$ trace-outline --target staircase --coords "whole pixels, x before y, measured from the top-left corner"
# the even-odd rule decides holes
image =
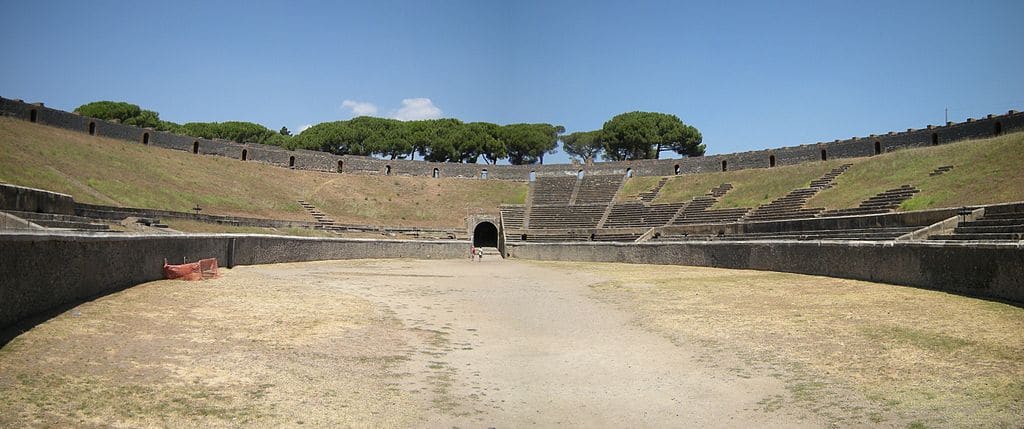
[[[760,206],[751,211],[742,220],[747,222],[784,220],[816,217],[824,208],[806,208],[805,206],[808,200],[822,190],[830,188],[834,179],[850,168],[853,164],[845,164],[832,170],[821,177],[812,181],[809,187],[796,189],[782,197]]]
[[[955,167],[951,165],[946,165],[948,166],[941,166],[929,173],[929,176],[936,176],[941,175],[953,169]]]
[[[729,183],[724,183],[715,188],[711,189],[707,194],[693,198],[671,221],[672,225],[714,223],[728,223],[737,221],[748,212],[749,208],[739,208],[712,210],[707,209],[713,205],[734,186]]]
[[[902,202],[907,200],[920,191],[916,187],[909,185],[902,185],[901,187],[884,191],[864,201],[856,208],[842,209],[827,211],[821,213],[820,217],[829,217],[859,215],[876,214],[888,213],[896,209]]]
[[[642,202],[647,203],[651,203],[656,197],[660,191],[668,181],[670,179],[667,177],[662,177],[656,185],[656,186],[648,191],[642,192],[639,194],[639,198]]]
[[[974,221],[960,222],[951,234],[934,235],[929,237],[929,240],[961,240],[984,241],[1017,241],[1024,240],[1024,206],[1017,206],[1008,211],[993,212],[992,208],[987,209],[982,217]]]
[[[336,226],[336,224],[334,220],[319,210],[311,204],[303,200],[298,200],[298,202],[315,220],[319,227],[326,229],[330,229]]]

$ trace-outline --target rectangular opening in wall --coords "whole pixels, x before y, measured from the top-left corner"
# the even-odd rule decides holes
[[[37,117],[38,113],[36,109],[31,109],[30,112],[29,118],[30,122],[34,123],[37,122]]]

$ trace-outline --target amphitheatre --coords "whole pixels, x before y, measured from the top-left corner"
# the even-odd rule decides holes
[[[378,159],[179,135],[106,121],[19,100],[0,98],[0,418],[0,426],[107,426],[608,427],[1020,427],[1024,422],[1024,115],[1016,111],[868,136],[730,154],[584,164],[498,165]],[[163,280],[162,265],[216,257],[220,277],[194,282]],[[483,259],[470,259],[470,248],[484,249]]]

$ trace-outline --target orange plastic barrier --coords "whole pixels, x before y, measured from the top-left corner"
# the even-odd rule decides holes
[[[163,267],[164,275],[166,279],[178,279],[192,281],[209,279],[218,277],[218,266],[216,258],[209,258],[200,260],[196,262],[179,265],[169,265],[166,260]]]

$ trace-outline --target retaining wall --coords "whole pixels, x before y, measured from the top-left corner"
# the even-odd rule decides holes
[[[463,241],[418,241],[339,239],[245,235],[133,236],[105,234],[65,234],[59,235],[22,233],[18,234],[0,234],[0,330],[18,321],[94,297],[162,278],[162,266],[165,259],[172,263],[216,257],[220,266],[245,265],[323,260],[374,258],[451,259],[464,257],[470,245]]]
[[[387,160],[358,156],[338,156],[323,152],[303,150],[290,151],[276,146],[189,137],[105,121],[45,107],[40,103],[30,103],[0,97],[0,114],[64,129],[172,149],[239,159],[259,162],[297,169],[380,175],[403,175],[432,177],[436,168],[439,177],[485,178],[526,181],[532,173],[538,176],[576,175],[580,170],[588,174],[626,174],[627,170],[638,176],[658,176],[756,168],[769,168],[773,159],[776,166],[799,164],[824,159],[862,157],[905,148],[942,144],[1024,130],[1024,113],[1011,111],[1004,115],[989,115],[985,118],[956,123],[877,135],[786,147],[728,154],[674,159],[603,162],[586,165],[562,164],[528,165],[502,165],[445,163],[405,160]]]
[[[52,213],[70,215],[75,215],[75,202],[70,195],[62,194],[38,189],[6,184],[0,184],[0,210],[5,210],[29,212]]]
[[[785,241],[759,242],[718,242],[655,243],[626,244],[620,243],[559,243],[509,244],[512,257],[524,259],[682,265],[786,272],[863,280],[925,288],[1010,302],[1024,306],[1024,248],[1017,244],[999,245],[971,245],[954,243],[900,242],[807,242]]]

